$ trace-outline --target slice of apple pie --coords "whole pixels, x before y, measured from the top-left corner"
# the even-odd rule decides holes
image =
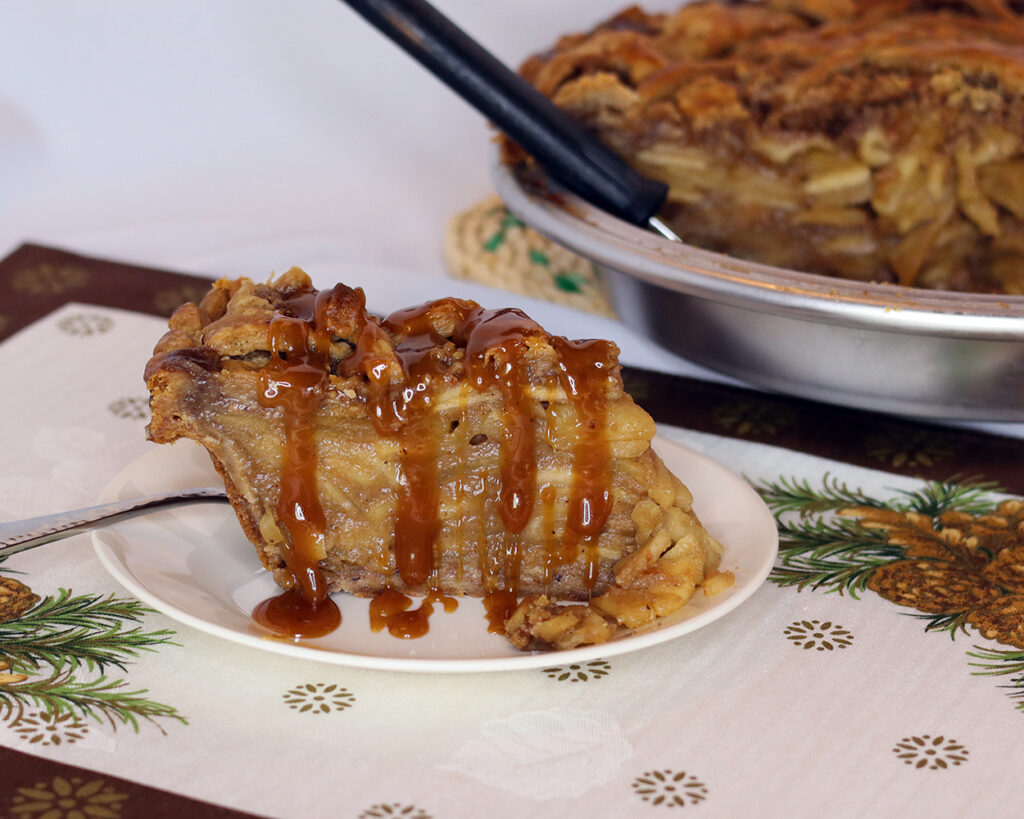
[[[341,284],[321,292],[296,268],[265,285],[245,279],[217,282],[200,304],[185,304],[176,311],[146,370],[152,414],[148,435],[159,444],[189,437],[205,447],[222,476],[239,521],[288,601],[262,610],[262,621],[282,632],[283,611],[305,619],[330,608],[329,593],[341,591],[373,598],[378,614],[395,613],[394,601],[413,594],[435,602],[456,594],[484,597],[495,630],[504,630],[518,647],[566,646],[605,641],[620,626],[634,627],[682,607],[718,566],[723,549],[693,515],[690,493],[650,448],[655,423],[623,390],[615,345],[604,340],[572,341],[550,335],[517,309],[487,310],[470,301],[446,298],[379,318],[367,312],[363,292]]]
[[[686,242],[763,263],[840,277],[939,289],[1024,294],[1024,23],[1020,4],[995,0],[703,0],[671,13],[645,13],[634,6],[584,34],[567,36],[523,65],[522,75],[644,173],[671,186],[662,217]],[[506,143],[509,162],[526,161],[520,150]]]

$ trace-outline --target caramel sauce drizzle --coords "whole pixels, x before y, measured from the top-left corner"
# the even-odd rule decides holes
[[[518,310],[511,308],[493,311],[476,308],[456,330],[455,341],[465,347],[467,372],[472,384],[482,392],[492,386],[497,388],[503,396],[506,416],[506,434],[502,444],[501,486],[499,492],[500,513],[507,531],[518,534],[524,529],[532,514],[536,489],[535,433],[533,428],[532,405],[528,393],[528,374],[522,361],[530,335],[544,334],[542,328]]]
[[[389,588],[375,596],[371,601],[369,614],[371,631],[376,633],[386,628],[392,636],[404,639],[417,639],[429,632],[429,619],[436,603],[441,603],[447,614],[455,611],[458,604],[456,599],[433,590],[423,598],[418,608],[411,609],[412,599],[406,595]]]
[[[278,634],[295,637],[316,637],[332,632],[341,622],[340,611],[327,594],[327,584],[319,565],[324,553],[325,518],[317,492],[316,467],[315,413],[328,385],[329,371],[328,351],[330,339],[315,331],[317,314],[324,309],[324,294],[306,292],[289,301],[271,321],[269,331],[270,360],[260,373],[261,387],[259,402],[262,406],[281,408],[285,427],[285,446],[282,456],[279,499],[276,512],[289,534],[284,547],[285,561],[295,583],[285,593],[260,604],[252,613],[255,620]]]
[[[571,341],[557,337],[550,339],[559,357],[559,380],[576,409],[578,440],[575,449],[569,502],[561,555],[562,559],[575,560],[580,538],[586,542],[584,586],[592,590],[597,579],[598,561],[597,539],[603,529],[612,507],[608,470],[610,450],[607,432],[607,405],[603,393],[606,382],[605,371],[610,359],[610,344],[602,340]]]
[[[483,599],[489,633],[505,634],[504,624],[517,608],[518,602],[518,596],[515,589],[497,590],[488,592]]]
[[[503,633],[503,624],[514,610],[521,573],[520,535],[532,517],[536,493],[536,440],[529,394],[529,377],[524,359],[530,335],[544,336],[543,329],[520,311],[513,309],[490,311],[477,308],[456,331],[456,340],[465,345],[467,374],[473,386],[482,391],[494,386],[502,395],[505,413],[505,436],[501,442],[500,480],[497,497],[499,512],[506,531],[503,540],[504,586],[500,587],[491,576],[483,578],[487,587],[484,601],[489,623],[489,631]]]
[[[315,411],[329,388],[331,339],[325,319],[333,300],[354,292],[361,301],[353,353],[339,363],[340,376],[360,375],[366,379],[368,413],[378,433],[398,442],[401,475],[394,518],[394,557],[396,571],[407,588],[430,588],[425,600],[413,611],[410,598],[390,588],[377,595],[371,603],[371,627],[408,639],[426,634],[433,605],[441,601],[449,611],[456,601],[440,594],[434,550],[440,528],[438,462],[442,430],[433,399],[461,351],[469,384],[479,390],[497,389],[503,398],[506,435],[501,442],[500,477],[496,498],[505,531],[501,566],[489,565],[485,549],[480,553],[489,631],[499,631],[516,606],[520,576],[520,536],[532,517],[536,501],[536,437],[525,357],[532,337],[551,342],[559,356],[559,382],[576,408],[578,433],[565,534],[556,551],[549,546],[546,574],[576,558],[581,539],[588,545],[586,582],[591,589],[596,578],[596,542],[611,509],[611,495],[606,472],[609,454],[603,396],[611,360],[611,345],[601,341],[573,342],[546,335],[540,326],[516,309],[490,310],[460,299],[444,299],[391,314],[382,321],[366,313],[363,294],[338,285],[333,291],[304,291],[287,299],[269,325],[270,360],[261,373],[261,405],[283,409],[286,440],[277,513],[289,532],[285,561],[295,581],[290,591],[259,606],[253,616],[278,632],[313,636],[309,630],[324,629],[332,606],[319,562],[324,556],[325,519],[316,490]],[[554,500],[544,495],[544,526],[549,528]],[[446,321],[453,327],[448,338],[434,328]]]
[[[466,459],[460,458],[455,465],[454,504],[456,527],[454,534],[456,541],[456,550],[460,558],[456,566],[456,582],[461,584],[465,574],[465,561],[461,558],[465,554],[466,540],[467,504],[467,478]],[[469,385],[463,384],[459,398],[459,416],[453,424],[457,425],[451,432],[456,436],[454,446],[455,451],[463,451],[469,442],[467,406]]]
[[[340,611],[335,603],[328,597],[321,603],[314,606],[309,603],[296,585],[282,593],[264,600],[255,607],[252,613],[254,621],[281,637],[293,639],[321,637],[331,633],[340,625],[342,619]]]

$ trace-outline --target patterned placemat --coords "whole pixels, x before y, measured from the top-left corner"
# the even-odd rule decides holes
[[[771,578],[775,586],[808,593],[785,612],[775,635],[807,657],[819,652],[838,655],[865,636],[856,626],[856,609],[879,597],[919,619],[925,631],[972,641],[966,664],[958,655],[954,674],[965,668],[1004,688],[1024,714],[1024,678],[1021,674],[1024,548],[1018,541],[1024,526],[1024,504],[1018,499],[994,498],[986,481],[1018,494],[1024,492],[1024,441],[895,418],[629,367],[622,372],[630,393],[666,428],[710,432],[719,441],[752,441],[779,447],[761,451],[768,478],[757,487],[779,520],[782,552]],[[0,748],[0,817],[141,816],[247,816],[93,770],[52,760],[53,744],[73,744],[86,718],[78,712],[44,704],[18,718],[18,734],[43,756]],[[70,301],[115,306],[160,316],[206,290],[208,279],[101,260],[34,245],[24,247],[0,264],[0,338]],[[93,598],[79,592],[48,596],[30,575],[0,581],[0,627],[23,638],[50,643],[56,603],[79,606]],[[940,481],[910,493],[877,489],[870,495],[828,473],[809,482],[784,463],[789,450],[820,455],[838,469],[845,463],[865,465],[884,472]],[[966,746],[945,732],[899,729],[887,751],[907,766],[929,770],[965,765],[968,758],[983,759],[978,745]],[[679,796],[683,770],[653,767],[627,783],[638,798],[653,805],[697,805],[708,793],[696,789],[692,801],[665,801]],[[323,708],[350,713],[353,693],[330,682],[310,681],[289,689],[280,702],[297,712]],[[14,694],[31,698],[25,683],[54,688],[80,682],[57,677],[36,679],[0,650],[0,687],[8,687],[0,705],[15,703]],[[592,663],[543,669],[549,679],[570,685],[611,676],[612,663],[597,659]],[[428,817],[427,811],[403,802],[380,802],[357,814],[362,819],[389,816]],[[57,322],[56,331],[74,337],[108,331],[85,313]],[[854,623],[827,616],[818,598],[862,601],[842,610]],[[132,639],[169,639],[144,632]],[[84,627],[75,633],[87,638],[94,632]],[[112,686],[106,677],[89,684]],[[876,631],[892,625],[878,620]],[[126,687],[127,695],[146,694]]]
[[[256,815],[214,805],[123,779],[0,747],[0,816],[10,819],[142,819],[248,819]],[[65,720],[57,716],[55,725],[40,725],[39,732],[59,737]]]
[[[45,246],[26,243],[0,262],[0,340],[29,325],[69,302],[76,302],[130,310],[168,317],[183,302],[200,299],[209,288],[212,277],[152,269],[68,252]]]

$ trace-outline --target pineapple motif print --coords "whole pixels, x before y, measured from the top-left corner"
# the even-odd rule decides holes
[[[1024,649],[1024,500],[1007,500],[999,504],[991,514],[976,516],[954,510],[942,513],[934,519],[919,513],[862,508],[841,509],[840,515],[857,518],[866,527],[885,531],[888,542],[903,547],[905,557],[876,570],[868,581],[868,588],[894,603],[946,618],[960,627],[969,624],[986,638]]]
[[[0,577],[0,623],[5,623],[19,618],[41,600],[32,590],[22,583],[9,577]]]
[[[828,479],[820,490],[803,483],[781,480],[758,488],[780,524],[780,559],[770,578],[779,585],[838,592],[856,598],[867,590],[912,611],[926,623],[926,630],[956,635],[964,632],[1002,645],[996,649],[979,648],[969,654],[978,674],[1015,674],[1007,688],[1024,713],[1024,499],[993,497],[998,487],[977,483],[936,482],[898,498],[882,502]]]

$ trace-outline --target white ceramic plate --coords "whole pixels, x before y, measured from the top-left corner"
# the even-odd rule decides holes
[[[376,669],[423,672],[477,672],[545,667],[602,658],[651,646],[687,634],[722,617],[749,598],[766,579],[778,551],[777,529],[772,515],[753,489],[741,478],[705,456],[659,437],[654,446],[668,466],[694,493],[696,510],[709,531],[727,546],[722,568],[735,572],[736,581],[730,589],[707,599],[700,591],[683,610],[651,627],[626,633],[605,644],[558,652],[526,653],[515,650],[504,637],[489,634],[481,601],[463,597],[452,615],[436,607],[427,636],[410,641],[369,630],[368,601],[343,594],[334,595],[344,617],[341,627],[325,638],[291,641],[272,636],[252,621],[249,614],[258,603],[280,591],[260,563],[228,504],[192,505],[169,509],[93,531],[94,547],[105,568],[132,594],[175,620],[204,632],[262,650],[327,663]],[[153,448],[118,475],[104,491],[101,502],[178,489],[220,484],[204,450],[188,441]]]

